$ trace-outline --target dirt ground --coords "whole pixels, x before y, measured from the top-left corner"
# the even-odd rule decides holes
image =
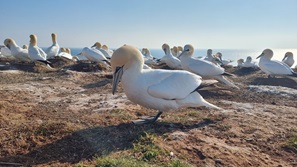
[[[167,151],[174,153],[174,157],[182,160],[193,166],[297,166],[297,139],[294,147],[290,146],[291,137],[297,136],[297,93],[297,83],[295,79],[281,77],[269,78],[263,73],[257,69],[242,69],[226,67],[227,71],[237,76],[229,78],[239,86],[240,90],[230,88],[220,83],[214,85],[219,89],[211,91],[202,91],[201,95],[208,101],[224,109],[221,111],[208,109],[203,107],[183,109],[173,112],[163,113],[160,121],[150,125],[135,125],[130,122],[142,116],[153,115],[158,112],[132,103],[126,97],[120,87],[115,95],[111,95],[111,88],[112,76],[110,68],[103,65],[86,62],[75,63],[62,60],[55,62],[56,68],[50,69],[38,63],[27,63],[9,62],[2,60],[0,68],[0,166],[76,166],[81,163],[94,165],[94,157],[123,152],[133,147],[133,141],[145,132],[155,134],[158,138],[158,146]],[[256,87],[261,85],[268,89],[273,88],[274,91],[262,91]],[[280,93],[284,88],[288,93]]]

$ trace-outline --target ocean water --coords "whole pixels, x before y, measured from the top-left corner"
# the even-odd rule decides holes
[[[257,57],[261,54],[264,49],[262,50],[242,49],[212,49],[214,54],[218,52],[222,52],[222,58],[228,60],[232,60],[233,62],[229,64],[236,66],[237,64],[237,60],[243,58],[245,61],[246,57],[251,56],[253,60],[253,61],[258,62],[259,60],[255,58]],[[283,58],[286,52],[292,52],[294,55],[295,60],[295,64],[291,67],[295,67],[297,64],[297,49],[272,49],[274,53],[273,60],[277,60],[281,61]],[[150,49],[151,54],[155,57],[158,58],[162,58],[160,57],[164,56],[164,51],[161,49]],[[208,49],[195,49],[194,56],[195,57],[202,57],[206,56],[207,50]],[[80,53],[82,50],[82,48],[71,48],[71,51],[72,55],[76,55]]]

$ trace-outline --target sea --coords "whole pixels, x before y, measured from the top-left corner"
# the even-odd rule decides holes
[[[212,49],[214,54],[218,52],[222,52],[222,59],[226,60],[230,60],[233,61],[229,64],[237,67],[237,60],[240,59],[246,59],[246,57],[251,56],[253,60],[253,61],[258,62],[259,60],[260,59],[256,59],[262,52],[265,48],[261,50],[251,49]],[[283,58],[286,52],[292,52],[294,56],[295,60],[295,64],[291,67],[294,68],[297,64],[297,49],[272,49],[274,53],[273,60],[277,60],[281,61]],[[164,56],[164,51],[161,49],[150,49],[151,54],[156,58],[160,58]],[[207,49],[195,49],[194,53],[194,57],[205,57],[207,52]],[[75,55],[79,54],[82,50],[82,48],[70,48],[72,53],[70,54]]]

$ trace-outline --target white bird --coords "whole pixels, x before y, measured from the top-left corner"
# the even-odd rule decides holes
[[[99,62],[103,63],[107,65],[108,64],[110,64],[108,60],[106,58],[103,53],[98,50],[99,49],[86,47],[84,48],[83,48],[81,52],[77,55],[82,55],[86,57],[89,60],[93,62]]]
[[[149,49],[145,48],[143,48],[142,53],[143,51],[144,59],[144,63],[147,65],[153,65],[157,64],[150,52]]]
[[[183,47],[182,46],[178,46],[177,49],[177,57],[179,57],[179,56],[182,52],[183,51]]]
[[[128,99],[135,103],[139,104],[145,107],[161,111],[157,115],[150,119],[147,119],[137,123],[147,123],[156,121],[161,114],[165,111],[176,110],[182,107],[190,107],[205,106],[211,108],[220,109],[220,108],[204,100],[202,96],[195,90],[201,83],[201,77],[192,73],[186,71],[178,70],[147,69],[143,69],[144,60],[140,51],[136,47],[125,45],[115,51],[111,59],[111,63],[113,74],[112,93],[116,93],[117,86],[120,80],[124,91]]]
[[[111,57],[113,53],[113,50],[109,49],[110,48],[106,45],[104,45],[103,44],[102,49],[106,50],[109,54]]]
[[[234,61],[232,60],[228,60],[222,59],[222,53],[221,52],[217,52],[215,56],[216,57],[218,57],[222,63],[222,65],[227,65],[232,62]]]
[[[253,57],[249,56],[245,59],[247,60],[243,63],[243,67],[251,68],[249,67],[253,68],[257,68],[259,66],[255,63],[257,62],[252,62],[252,58]]]
[[[181,61],[177,58],[172,55],[170,49],[169,45],[165,43],[165,44],[162,45],[162,48],[165,53],[165,54],[160,60],[161,63],[164,63],[172,69],[182,69],[181,65]]]
[[[67,48],[60,48],[60,52],[57,56],[66,58],[67,59],[72,60],[73,58],[71,54],[70,53],[70,49],[69,48],[65,49]]]
[[[12,55],[11,50],[5,46],[1,46],[0,49],[0,55],[4,56],[5,57],[11,57]]]
[[[98,50],[103,53],[104,56],[108,59],[112,58],[111,57],[111,56],[106,50],[102,49],[102,46],[100,42],[96,42],[92,47],[93,48],[94,47]]]
[[[47,61],[47,56],[45,52],[39,47],[37,45],[37,39],[36,35],[32,34],[30,36],[30,42],[28,50],[29,56],[32,61],[39,61],[43,63],[44,63],[50,67],[51,67],[51,62]]]
[[[260,69],[267,74],[268,74],[268,77],[275,76],[275,75],[292,76],[297,77],[297,75],[286,63],[276,60],[271,60],[271,59],[273,56],[273,51],[270,49],[266,49],[262,52],[263,53],[256,58],[260,58],[259,65]]]
[[[239,59],[238,61],[237,59],[237,64],[238,62],[237,67],[243,67],[244,61],[244,59]]]
[[[47,48],[45,52],[47,55],[47,59],[52,58],[53,58],[58,55],[60,47],[59,46],[57,42],[57,35],[54,33],[51,34],[53,44],[48,48]]]
[[[29,62],[32,60],[29,57],[28,50],[26,49],[24,49],[18,46],[15,41],[11,38],[6,38],[8,39],[5,39],[4,43],[6,47],[10,49],[11,53],[11,55],[15,57],[18,60],[24,62]]]
[[[227,80],[223,75],[232,76],[232,75],[225,72],[224,68],[221,67],[216,65],[213,63],[206,60],[200,59],[196,59],[192,57],[194,53],[194,47],[191,45],[189,44],[184,46],[184,50],[180,56],[181,64],[183,69],[194,73],[199,75],[203,77],[204,78],[210,78],[215,79],[224,83],[232,87],[239,89],[235,84]]]
[[[172,54],[174,57],[178,57],[178,49],[175,45],[174,47],[170,49]]]
[[[295,62],[293,57],[293,53],[291,52],[286,52],[284,58],[283,57],[282,62],[286,63],[289,67],[293,67],[292,66],[294,63]]]
[[[212,54],[212,49],[208,49],[207,52],[207,54],[204,59],[205,60],[212,62],[212,61],[214,57]]]

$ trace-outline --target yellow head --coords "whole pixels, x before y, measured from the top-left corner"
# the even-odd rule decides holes
[[[30,45],[34,46],[37,45],[37,39],[36,35],[32,34],[30,36]]]

